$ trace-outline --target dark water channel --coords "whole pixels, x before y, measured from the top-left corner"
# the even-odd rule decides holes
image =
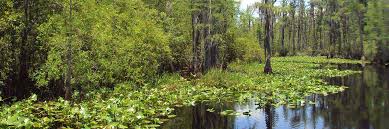
[[[258,108],[254,101],[243,104],[229,103],[211,107],[216,109],[215,113],[206,111],[210,106],[202,104],[192,107],[187,107],[176,110],[177,117],[169,121],[162,126],[163,129],[274,129],[362,129],[389,129],[389,67],[368,65],[367,66],[339,65],[337,69],[347,69],[362,70],[362,74],[356,74],[344,77],[326,78],[327,82],[338,85],[345,85],[349,87],[345,92],[324,96],[315,95],[308,98],[316,101],[316,105],[307,105],[302,107],[291,109],[286,106],[276,107]],[[230,116],[223,116],[218,114],[218,110],[225,110],[230,109],[240,112],[244,112],[251,111],[250,116],[246,115]]]

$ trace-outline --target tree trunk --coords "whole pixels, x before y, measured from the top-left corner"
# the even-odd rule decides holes
[[[304,5],[304,1],[303,0],[299,0],[299,10],[298,23],[297,32],[298,30],[297,34],[298,32],[297,36],[297,40],[298,50],[300,51],[302,48],[303,43],[302,42],[303,25],[303,18],[304,8],[305,10],[303,3]]]
[[[351,53],[350,50],[350,45],[351,45],[348,40],[349,39],[348,30],[349,26],[347,20],[348,22],[348,18],[347,16],[343,14],[342,21],[343,21],[342,25],[343,24],[342,30],[343,28],[342,33],[343,34],[342,36],[343,41],[342,41],[344,44],[346,51],[344,55],[347,58],[349,58]]]
[[[295,8],[296,0],[293,0],[291,4],[292,8],[291,6],[292,9],[291,14],[292,12],[291,16],[292,15],[291,24],[292,36],[292,40],[291,38],[292,42],[292,54],[294,55],[296,54],[296,50],[295,37],[296,34],[295,29]]]
[[[329,53],[329,57],[331,58],[335,57],[336,51],[337,37],[338,33],[337,32],[337,21],[333,18],[331,18],[329,22],[330,32],[330,39]],[[331,17],[335,16],[336,15],[337,1],[335,0],[331,0],[328,6],[329,13]]]
[[[358,19],[359,31],[359,37],[360,41],[359,39],[360,50],[358,55],[361,56],[365,55],[364,54],[364,22],[363,20],[364,16],[362,12],[361,11],[358,15]]]
[[[281,31],[281,56],[286,56],[287,53],[286,52],[284,45],[285,33],[284,35],[285,29],[285,22],[287,21],[284,20]],[[287,13],[283,13],[283,16],[281,17],[285,18],[286,14]]]
[[[72,0],[70,0],[69,3],[69,22],[71,23],[68,23],[69,28],[68,32],[68,36],[67,53],[67,57],[66,55],[67,61],[67,70],[65,80],[65,87],[64,85],[65,93],[65,98],[66,100],[70,100],[72,95],[71,83],[72,75],[72,40],[72,20]]]
[[[301,17],[299,16],[297,21],[298,21],[297,25],[298,23],[297,28],[297,50],[300,51],[301,49]]]
[[[205,58],[204,67],[204,71],[206,71],[212,67],[214,67],[216,64],[216,46],[212,41],[211,31],[212,19],[212,11],[211,6],[212,2],[213,1],[209,0],[206,2],[208,3],[207,10],[203,12],[205,12],[204,18],[205,22],[204,22],[206,26],[205,29],[205,33],[204,37],[205,41],[204,47],[205,51]]]
[[[270,44],[271,40],[270,42],[271,34],[271,24],[272,18],[271,20],[271,15],[270,11],[271,11],[269,7],[268,6],[265,10],[265,30],[266,34],[264,44],[265,42],[265,48],[267,52],[266,63],[265,62],[264,72],[268,74],[271,73],[272,73],[271,60],[271,48]],[[265,0],[265,4],[269,4],[269,0]]]
[[[288,47],[290,51],[290,49],[292,37],[292,28],[293,30],[292,26],[293,22],[292,24],[293,21],[292,20],[288,20],[288,26],[289,24],[288,31]],[[293,48],[292,50],[294,51]]]
[[[286,16],[286,13],[284,12],[282,12],[282,17],[283,23],[282,21],[281,36],[281,56],[286,56],[287,52],[286,54],[285,45],[285,29],[286,23],[287,21],[285,20]],[[284,0],[283,2],[285,2]]]
[[[324,47],[322,37],[322,27],[323,13],[323,8],[321,4],[319,7],[319,11],[320,10],[318,21],[318,25],[319,39],[320,44],[319,48],[321,51]]]
[[[24,25],[21,42],[19,58],[19,75],[16,84],[16,91],[17,95],[15,95],[19,98],[24,98],[28,91],[29,86],[28,82],[29,78],[28,76],[29,62],[29,57],[30,57],[28,45],[28,35],[30,30],[30,26],[29,13],[30,13],[29,8],[29,0],[24,0]]]
[[[192,11],[192,47],[193,55],[192,66],[191,70],[193,74],[196,74],[200,72],[200,51],[201,49],[199,48],[201,43],[200,40],[200,30],[198,29],[198,25],[197,25],[201,19],[198,18],[200,18],[199,13],[199,11],[196,11],[196,7],[195,6],[196,0],[192,0],[192,4],[193,8],[191,8],[195,11]]]
[[[318,48],[318,42],[316,41],[317,37],[316,27],[315,16],[315,6],[312,2],[310,5],[311,11],[310,10],[311,20],[311,34],[313,34],[313,36],[311,40],[311,42],[313,45],[313,49],[312,56],[315,56],[317,54]]]
[[[274,28],[274,24],[276,21],[275,22],[276,19],[272,17],[276,17],[275,12],[274,14],[271,10],[269,13],[271,14],[270,30],[271,34],[270,32],[271,36],[270,43],[268,44],[274,44],[274,30],[273,32]],[[272,50],[270,48],[270,54]],[[274,4],[272,1],[272,6]]]

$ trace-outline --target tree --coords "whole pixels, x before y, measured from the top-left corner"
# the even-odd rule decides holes
[[[301,50],[303,45],[302,34],[303,32],[301,31],[305,30],[303,28],[303,20],[305,9],[305,4],[304,0],[299,0],[298,7],[299,5],[299,9],[297,24],[297,47],[298,45],[297,49],[300,51]]]
[[[324,49],[323,38],[323,18],[324,14],[323,11],[323,7],[322,3],[319,3],[318,7],[319,11],[319,15],[317,19],[318,19],[317,22],[317,30],[319,37],[318,35],[319,45],[320,43],[319,47],[319,50],[323,50]]]
[[[271,60],[271,45],[270,47],[272,31],[271,29],[272,15],[271,8],[273,4],[273,2],[269,2],[269,0],[265,0],[265,6],[266,4],[265,13],[265,32],[266,34],[264,42],[266,51],[267,51],[266,60],[264,70],[264,72],[268,74],[271,73],[272,73]]]
[[[203,20],[201,8],[201,6],[199,6],[197,2],[199,0],[192,0],[192,4],[191,2],[192,8],[192,47],[193,51],[192,68],[194,74],[201,72],[201,47],[200,49],[201,41],[201,28],[199,24],[201,24]]]
[[[287,50],[285,48],[285,30],[287,23],[287,16],[286,18],[287,12],[287,7],[286,9],[287,4],[286,0],[283,0],[282,3],[282,18],[281,33],[281,48],[280,55],[282,56],[286,56],[287,54]]]
[[[234,38],[231,35],[232,31],[228,31],[234,27],[231,21],[234,19],[235,11],[234,1],[232,0],[219,1],[203,0],[191,0],[192,12],[192,58],[192,73],[196,74],[201,72],[205,72],[211,68],[222,65],[224,67],[226,62],[232,59],[224,58],[228,55],[234,55],[225,50],[229,49],[232,46],[227,43],[230,42],[235,42],[230,38]],[[219,47],[224,48],[228,48],[220,50]],[[203,46],[203,49],[200,48]]]
[[[291,40],[292,44],[292,55],[295,55],[296,53],[295,34],[296,36],[295,31],[295,14],[296,4],[296,0],[292,0],[290,4],[291,8],[291,12],[290,13],[291,17],[292,17],[290,21],[290,25],[291,27],[290,32],[292,32],[292,37],[289,36],[289,40],[290,38],[289,43]]]
[[[388,19],[385,15],[385,13],[387,13],[389,9],[389,3],[385,3],[384,1],[380,0],[372,0],[368,2],[368,3],[366,15],[366,20],[365,20],[367,24],[365,27],[365,31],[367,42],[365,42],[364,49],[364,54],[366,57],[366,59],[373,61],[377,63],[382,64],[389,61],[389,45],[388,43],[389,39],[388,34],[389,24]]]
[[[364,48],[364,30],[365,24],[364,17],[365,9],[367,5],[367,0],[359,0],[360,4],[357,7],[359,8],[356,8],[358,13],[358,17],[359,33],[359,37],[360,47],[359,45],[360,50],[359,55],[362,56],[364,52],[363,50]]]
[[[265,8],[263,3],[259,3],[258,1],[257,5],[258,9],[258,18],[259,16],[258,25],[258,33],[257,31],[258,35],[257,33],[258,37],[258,43],[260,47],[261,45],[261,41],[263,41],[263,38],[264,40],[262,33],[264,32],[262,31],[263,25],[263,20],[264,8]],[[266,49],[265,51],[265,56],[266,54]],[[265,46],[265,43],[262,45]]]
[[[206,11],[204,11],[205,29],[205,42],[204,47],[205,51],[204,66],[204,71],[206,71],[211,68],[215,66],[216,66],[217,60],[217,56],[216,58],[217,52],[217,45],[213,42],[211,33],[212,23],[212,2],[211,0],[207,0],[207,6]]]
[[[58,5],[57,1],[47,0],[18,0],[14,1],[8,0],[0,1],[1,8],[0,25],[0,53],[1,55],[0,60],[2,63],[0,66],[0,85],[4,86],[2,90],[3,96],[13,96],[19,99],[27,97],[30,93],[38,90],[34,85],[34,79],[33,81],[34,71],[40,67],[45,60],[46,54],[46,50],[44,44],[38,40],[39,31],[38,28],[42,23],[46,22],[49,16],[59,11]]]
[[[71,89],[72,71],[72,36],[72,30],[73,32],[72,23],[73,25],[72,20],[72,0],[69,0],[69,19],[66,21],[69,21],[69,23],[67,23],[68,28],[67,37],[68,42],[67,45],[66,63],[67,67],[65,79],[65,83],[64,87],[65,93],[65,99],[68,100],[71,98],[72,92],[71,94],[72,88]]]
[[[318,42],[319,42],[321,41],[317,41],[316,22],[315,23],[316,19],[315,11],[315,6],[317,3],[317,1],[310,1],[310,14],[311,20],[310,24],[311,26],[311,30],[310,28],[311,35],[313,35],[311,39],[310,37],[310,42],[312,43],[313,47],[312,56],[316,55],[319,47],[318,46]]]
[[[328,9],[328,25],[330,30],[329,31],[329,45],[330,43],[328,54],[330,58],[332,58],[336,56],[336,45],[338,42],[338,28],[337,15],[338,4],[336,0],[330,0],[328,3],[327,7]]]
[[[158,22],[156,11],[145,7],[143,2],[139,0],[132,1],[121,0],[113,2],[80,1],[76,4],[72,3],[72,20],[69,20],[69,15],[68,11],[52,15],[48,21],[39,27],[40,35],[40,41],[45,43],[47,47],[47,58],[40,68],[34,73],[34,77],[39,87],[44,87],[59,81],[64,82],[67,77],[69,60],[70,58],[71,74],[71,84],[70,88],[80,87],[86,91],[95,89],[97,87],[112,87],[119,83],[130,81],[134,84],[134,89],[143,86],[147,83],[153,83],[158,75],[162,65],[171,60],[171,52],[169,47],[167,34]],[[64,9],[69,10],[69,0],[60,4]],[[57,84],[53,84],[63,86],[65,83]],[[69,59],[69,52],[72,52]],[[71,43],[70,50],[68,44]]]

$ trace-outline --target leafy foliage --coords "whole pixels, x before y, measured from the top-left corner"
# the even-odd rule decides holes
[[[386,20],[387,2],[383,0],[370,0],[365,4],[351,0],[313,1],[310,7],[312,19],[308,15],[304,0],[294,1],[287,8],[287,1],[283,1],[282,7],[273,6],[274,3],[266,4],[257,3],[259,9],[255,6],[248,7],[246,11],[240,11],[235,0],[213,1],[164,0],[37,0],[0,0],[0,102],[4,103],[3,96],[9,101],[14,96],[24,98],[32,93],[41,95],[33,95],[27,99],[0,106],[0,128],[155,128],[168,119],[174,117],[172,113],[175,107],[195,105],[201,102],[221,102],[226,101],[243,102],[249,99],[257,101],[262,105],[269,104],[277,105],[286,104],[293,106],[305,103],[304,97],[314,94],[321,94],[325,95],[342,91],[345,87],[328,85],[319,78],[326,77],[345,76],[359,71],[340,71],[332,65],[323,67],[317,63],[364,63],[358,60],[335,59],[335,58],[297,56],[291,57],[278,57],[273,59],[274,74],[269,75],[263,74],[264,64],[252,63],[265,60],[262,47],[264,36],[262,29],[264,8],[270,9],[265,13],[273,20],[265,19],[272,23],[267,25],[267,36],[273,49],[266,52],[270,55],[278,51],[285,55],[292,49],[294,54],[315,55],[319,53],[332,55],[336,53],[341,57],[358,57],[364,54],[368,60],[388,61],[388,32]],[[192,74],[193,62],[206,66],[208,61],[210,67],[201,68],[208,73],[193,80],[186,80],[176,73],[166,73],[179,71],[183,74]],[[63,94],[61,89],[70,89],[74,92],[72,100],[56,99]],[[71,75],[71,88],[63,87],[65,74]],[[280,47],[280,37],[277,30],[284,26],[282,34],[286,44]],[[47,92],[58,92],[53,99],[42,99]],[[235,112],[227,111],[219,114],[233,114]],[[259,17],[254,17],[255,11],[258,11]],[[296,41],[299,50],[294,50]],[[279,13],[285,14],[280,20]],[[362,20],[366,13],[366,21]],[[343,52],[344,47],[348,52]],[[216,69],[207,70],[212,67]]]
[[[65,63],[66,46],[67,42],[71,42],[73,54],[73,81],[74,85],[91,86],[108,85],[129,80],[133,81],[139,84],[143,84],[147,81],[152,82],[155,77],[160,65],[171,60],[171,54],[168,45],[168,40],[164,32],[159,26],[154,18],[157,16],[156,10],[145,8],[140,0],[132,1],[121,1],[109,2],[107,1],[97,2],[85,0],[77,2],[74,15],[70,21],[67,12],[63,12],[52,16],[47,23],[41,25],[39,29],[41,33],[40,39],[48,44],[45,45],[49,50],[46,62],[36,75],[36,79],[40,85],[47,85],[49,80],[58,80],[64,72],[67,65]],[[68,32],[67,24],[71,24],[71,29],[72,35],[69,39],[66,37]],[[63,8],[68,8],[65,3]]]

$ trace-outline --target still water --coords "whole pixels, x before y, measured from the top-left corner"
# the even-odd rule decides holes
[[[331,84],[344,85],[349,87],[345,92],[324,96],[317,95],[311,96],[308,99],[317,101],[315,105],[308,105],[301,107],[292,109],[285,106],[275,108],[273,107],[260,108],[253,102],[243,103],[245,104],[229,103],[215,106],[209,106],[205,104],[200,104],[193,107],[185,107],[176,110],[177,117],[169,121],[162,126],[162,129],[389,129],[389,69],[382,66],[375,66],[369,65],[365,66],[347,65],[339,65],[337,69],[351,69],[364,71],[360,74],[356,74],[344,77],[328,78],[324,79]],[[252,115],[222,116],[217,113],[217,111],[231,109],[240,112],[248,112]],[[208,112],[207,108],[215,108],[216,112]]]

